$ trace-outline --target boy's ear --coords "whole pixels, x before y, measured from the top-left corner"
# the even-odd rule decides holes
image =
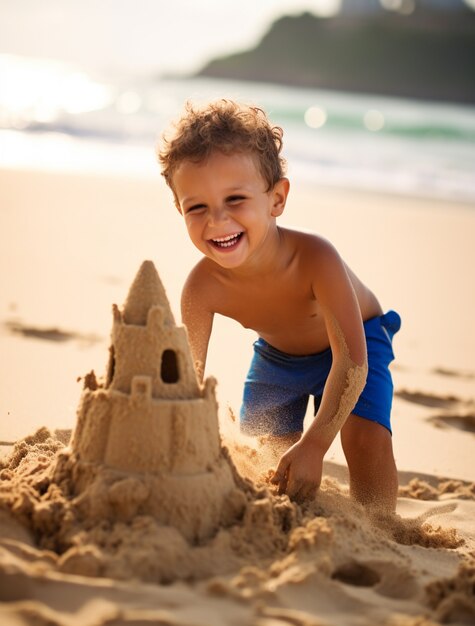
[[[290,187],[290,183],[288,179],[284,177],[277,181],[273,188],[271,193],[273,202],[271,215],[275,217],[281,216],[285,208],[286,202]]]

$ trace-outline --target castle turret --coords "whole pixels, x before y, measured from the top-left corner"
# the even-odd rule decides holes
[[[143,326],[147,325],[147,319],[149,311],[152,307],[157,306],[161,307],[163,311],[163,315],[164,325],[171,327],[176,326],[174,317],[169,305],[165,290],[162,284],[153,262],[144,260],[131,286],[123,308],[123,316],[125,323]]]
[[[214,379],[207,379],[203,386],[198,383],[184,327],[176,325],[163,286],[152,262],[144,261],[131,287],[122,311],[114,304],[109,364],[104,387],[93,385],[84,391],[78,413],[78,420],[72,443],[73,451],[79,464],[94,466],[95,470],[78,472],[78,492],[88,487],[91,480],[100,480],[102,467],[122,474],[131,473],[146,476],[148,495],[140,505],[140,512],[154,515],[160,522],[176,526],[188,539],[208,537],[216,530],[223,515],[229,516],[229,506],[224,506],[230,499],[236,502],[236,490],[230,465],[221,447]]]
[[[185,329],[176,325],[164,289],[154,265],[151,261],[144,261],[129,291],[122,313],[117,306],[113,307],[114,319],[112,333],[112,342],[106,387],[131,394],[133,376],[142,375],[150,377],[152,388],[152,396],[157,399],[163,398],[186,399],[199,398],[201,394],[193,364]]]

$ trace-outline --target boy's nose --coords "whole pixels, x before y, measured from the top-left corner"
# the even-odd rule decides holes
[[[217,224],[220,224],[228,220],[228,215],[225,207],[221,207],[217,206],[212,208],[209,212],[209,217],[208,219],[209,225],[213,226]]]

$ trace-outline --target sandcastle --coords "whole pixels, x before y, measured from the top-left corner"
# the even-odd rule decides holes
[[[185,328],[176,325],[165,291],[153,263],[144,261],[131,287],[122,311],[114,304],[109,363],[105,383],[98,384],[94,375],[88,375],[78,411],[78,420],[71,444],[75,465],[75,488],[78,494],[89,491],[106,476],[110,486],[106,491],[129,490],[134,503],[130,515],[143,514],[153,516],[159,523],[177,528],[187,540],[200,541],[211,537],[222,524],[232,523],[245,507],[245,496],[236,486],[234,479],[235,474],[220,439],[214,378],[209,378],[200,386],[194,367]],[[109,504],[103,502],[102,514],[118,515],[113,509],[117,498],[111,497]]]
[[[267,488],[267,482],[256,483],[240,478],[220,441],[213,379],[200,386],[194,371],[185,329],[176,325],[153,263],[145,262],[140,269],[122,311],[115,307],[110,356],[105,380],[99,383],[93,374],[88,375],[78,412],[78,422],[70,448],[44,428],[17,443],[8,458],[0,462],[0,605],[5,607],[0,619],[60,623],[74,619],[79,623],[176,623],[187,615],[196,615],[212,597],[223,608],[216,619],[224,624],[227,611],[233,624],[316,623],[310,613],[327,616],[328,597],[347,611],[334,619],[340,623],[357,623],[363,606],[368,608],[368,623],[414,624],[439,609],[445,624],[449,606],[455,618],[473,614],[473,564],[467,560],[448,580],[427,574],[427,556],[411,561],[414,550],[400,550],[394,542],[454,550],[464,542],[452,529],[426,527],[427,514],[405,521],[397,516],[372,519],[334,483],[328,482],[316,501],[301,506]],[[131,580],[170,585],[162,590],[127,583]],[[377,599],[388,598],[388,621]],[[453,553],[445,559],[454,573]],[[170,586],[177,579],[193,585]],[[47,605],[38,607],[33,603],[43,597]],[[247,459],[255,464],[255,448]],[[288,607],[293,593],[296,610]],[[191,604],[185,608],[180,605],[181,597]],[[111,579],[124,581],[117,588]],[[121,598],[123,604],[114,605],[114,598]],[[94,576],[107,578],[95,583]]]

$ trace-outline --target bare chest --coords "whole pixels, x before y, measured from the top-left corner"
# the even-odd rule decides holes
[[[323,318],[317,301],[312,292],[311,286],[282,278],[275,278],[268,281],[259,281],[237,287],[231,285],[223,286],[220,299],[215,308],[216,312],[236,320],[244,327],[254,330],[273,346],[288,353],[305,354],[316,352],[328,346],[328,338]]]

